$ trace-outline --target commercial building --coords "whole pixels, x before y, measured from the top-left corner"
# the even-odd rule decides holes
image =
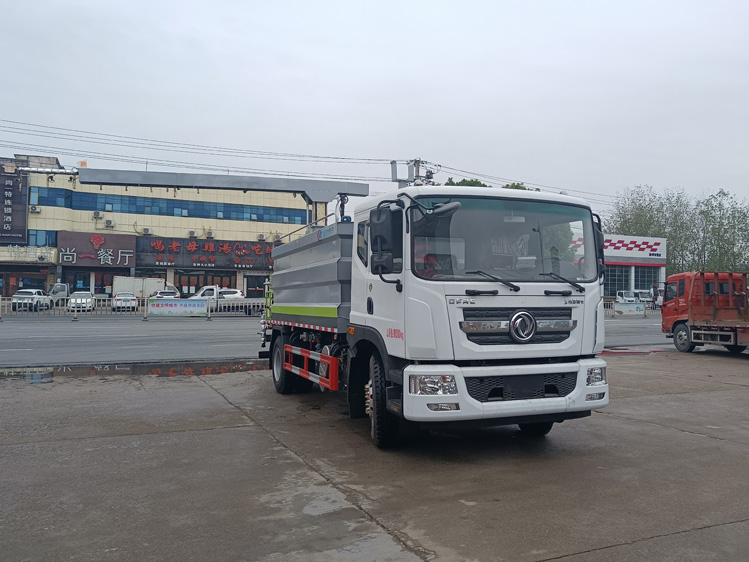
[[[604,252],[606,264],[606,273],[604,290],[606,296],[615,296],[618,290],[649,290],[655,283],[662,287],[666,279],[666,262],[667,242],[665,238],[604,234]]]
[[[243,290],[247,296],[262,296],[263,282],[272,270],[271,250],[276,240],[304,235],[309,224],[325,217],[326,205],[339,193],[367,195],[367,185],[341,182],[118,170],[77,169],[65,170],[57,158],[17,155],[13,158],[0,158],[3,202],[0,232],[0,296],[10,296],[20,288],[48,288],[57,281],[67,282],[73,290],[88,290],[100,294],[111,294],[114,275],[161,277],[176,285],[186,297],[204,285],[214,284]]]

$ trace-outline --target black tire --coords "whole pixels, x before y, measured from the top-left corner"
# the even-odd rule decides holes
[[[381,358],[376,352],[370,357],[369,368],[369,413],[371,425],[371,436],[374,443],[380,449],[392,448],[397,442],[399,423],[399,419],[387,411],[386,400],[386,383],[384,369]]]
[[[541,422],[539,423],[531,423],[519,424],[519,428],[524,435],[531,437],[542,437],[548,434],[551,430],[555,422]]]
[[[12,304],[11,306],[11,310],[14,311],[18,310],[17,309],[17,305],[16,304]]]
[[[681,352],[692,352],[696,346],[691,341],[690,332],[686,324],[680,323],[675,328],[673,334],[673,339],[676,349]]]
[[[38,312],[40,307],[38,302],[36,302],[35,304],[34,302],[33,310],[34,312]]]
[[[746,350],[748,346],[738,345],[726,345],[724,346],[730,353],[735,354],[739,354]]]
[[[285,341],[283,337],[279,335],[274,342],[272,354],[272,374],[274,386],[277,392],[281,394],[290,394],[294,389],[296,375],[284,369],[283,365],[284,349],[284,345]]]

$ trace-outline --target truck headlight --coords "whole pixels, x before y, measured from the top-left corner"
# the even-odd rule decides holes
[[[587,371],[587,386],[595,386],[606,385],[607,383],[606,367],[597,367],[593,368],[589,368]]]
[[[409,379],[409,392],[413,395],[453,395],[458,394],[457,384],[453,375],[411,375]]]

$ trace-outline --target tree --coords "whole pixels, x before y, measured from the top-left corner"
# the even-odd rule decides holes
[[[666,190],[660,194],[648,185],[635,187],[624,194],[619,193],[612,212],[606,217],[605,227],[608,232],[628,235],[665,237],[668,241],[667,256],[667,274],[690,270],[737,271],[749,269],[749,205],[723,189],[702,199],[692,200],[681,190]]]
[[[488,187],[492,187],[484,183],[477,179],[467,179],[465,178],[456,183],[452,177],[448,177],[448,179],[444,185],[449,186],[465,186]]]

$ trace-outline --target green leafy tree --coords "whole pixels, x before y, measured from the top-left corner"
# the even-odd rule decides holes
[[[448,177],[448,179],[444,185],[449,186],[464,186],[487,187],[492,187],[484,183],[479,180],[475,179],[462,179],[456,183],[452,177]]]
[[[692,200],[681,190],[666,190],[660,194],[650,186],[637,186],[625,193],[619,193],[613,211],[606,217],[605,227],[608,232],[627,235],[664,237],[668,240],[667,257],[667,274],[691,270],[738,271],[749,269],[749,205],[723,189],[702,199]]]

